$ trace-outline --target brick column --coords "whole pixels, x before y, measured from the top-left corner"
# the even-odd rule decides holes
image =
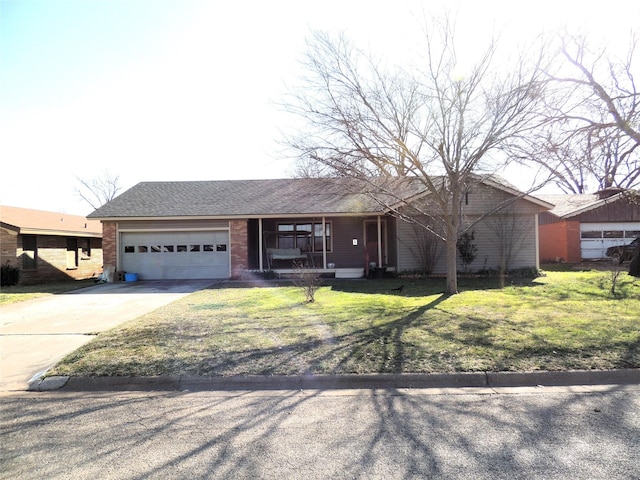
[[[244,272],[248,267],[248,224],[247,220],[230,220],[230,248],[231,274],[232,278],[241,278]]]
[[[103,235],[102,242],[103,263],[103,267],[112,267],[114,272],[116,270],[117,258],[117,223],[113,222],[102,222]]]

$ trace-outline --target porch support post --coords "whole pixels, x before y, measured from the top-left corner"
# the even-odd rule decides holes
[[[327,261],[326,240],[326,223],[324,215],[322,218],[322,238],[323,260],[323,269],[327,269]]]
[[[382,235],[381,220],[381,216],[377,216],[377,227],[378,259],[378,267],[383,267],[382,246]]]
[[[539,215],[537,212],[534,216],[534,221],[535,227],[534,225],[535,239],[535,263],[536,269],[540,270],[540,251],[539,228]]]
[[[264,243],[263,236],[263,219],[259,217],[259,270],[263,272],[263,241]]]

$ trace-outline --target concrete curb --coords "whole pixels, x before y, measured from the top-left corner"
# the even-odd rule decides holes
[[[159,391],[286,390],[375,389],[415,389],[481,387],[487,388],[510,387],[543,386],[612,385],[640,384],[640,368],[602,371],[520,372],[478,372],[447,374],[400,374],[257,376],[210,377],[198,376],[117,377],[48,377],[31,382],[28,386],[28,391]]]

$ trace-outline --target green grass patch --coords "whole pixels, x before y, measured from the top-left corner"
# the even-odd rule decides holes
[[[2,286],[0,290],[0,305],[6,304],[15,303],[45,296],[63,293],[94,285],[94,280],[74,280],[34,285],[28,285]]]
[[[460,281],[461,293],[451,297],[443,297],[444,280],[416,280],[330,281],[317,291],[315,303],[306,303],[303,290],[292,286],[241,286],[230,284],[201,291],[105,333],[67,357],[51,371],[52,375],[92,376],[115,375],[131,376],[192,374],[214,376],[312,374],[562,370],[571,369],[610,369],[640,367],[640,281],[623,273],[618,280],[618,296],[611,296],[609,272],[550,272],[544,277],[499,289],[496,281],[483,279],[464,279]],[[391,290],[401,284],[405,285],[400,294]]]

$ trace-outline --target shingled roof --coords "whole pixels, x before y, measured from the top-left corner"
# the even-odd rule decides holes
[[[625,199],[625,191],[609,196],[603,197],[600,193],[584,194],[545,195],[539,195],[540,198],[554,205],[554,208],[547,212],[560,218],[571,218],[614,202]]]
[[[161,182],[143,182],[136,185],[89,215],[89,218],[109,219],[128,218],[226,217],[296,216],[380,214],[388,210],[384,205],[396,205],[403,200],[412,199],[425,193],[425,187],[417,177],[392,177],[373,179],[355,184],[353,179],[332,177],[328,178],[312,178],[245,180]],[[478,181],[516,195],[517,191],[503,180],[488,176],[478,177]],[[526,196],[531,201],[542,202],[532,197]],[[378,188],[368,187],[377,183]],[[388,194],[379,194],[382,190]],[[371,191],[376,191],[375,198]]]
[[[138,218],[194,216],[217,217],[236,217],[282,215],[328,215],[381,213],[384,208],[367,193],[354,191],[351,180],[336,178],[304,178],[294,179],[158,182],[141,182],[89,215],[90,218]],[[419,186],[413,181],[398,182],[398,187],[405,190],[407,196],[418,192]]]

